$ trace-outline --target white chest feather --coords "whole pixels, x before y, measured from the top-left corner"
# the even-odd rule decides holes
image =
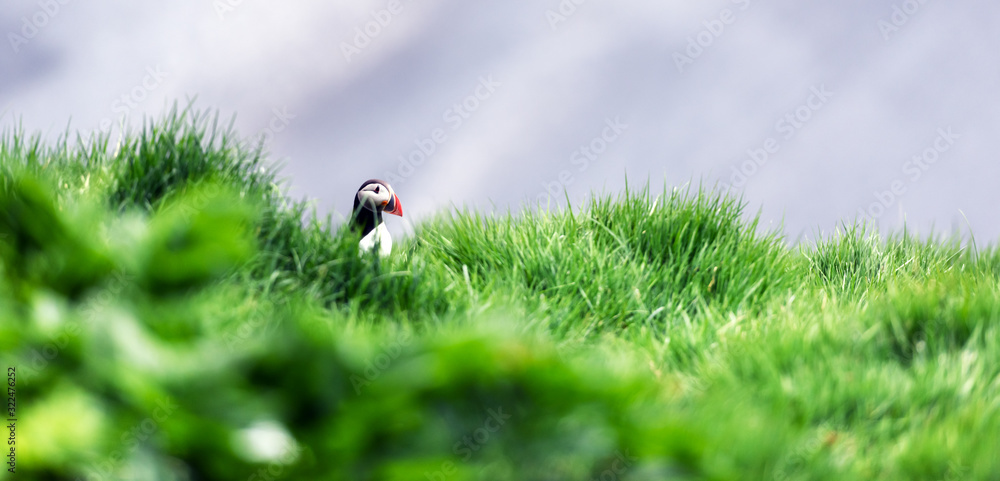
[[[383,222],[361,239],[359,246],[362,252],[372,250],[377,243],[379,246],[379,255],[383,257],[390,255],[392,247],[392,240],[389,232]]]

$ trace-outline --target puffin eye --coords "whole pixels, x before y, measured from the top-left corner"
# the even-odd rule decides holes
[[[376,193],[380,193],[380,186],[376,185],[374,191]]]

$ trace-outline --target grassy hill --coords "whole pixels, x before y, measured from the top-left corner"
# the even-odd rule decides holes
[[[811,245],[789,248],[781,237],[745,220],[743,203],[729,194],[705,189],[630,189],[571,210],[492,217],[465,211],[446,212],[425,223],[386,260],[358,254],[357,237],[283,195],[275,173],[259,152],[213,118],[176,110],[124,140],[66,138],[52,145],[10,127],[0,141],[0,359],[15,387],[16,473],[0,471],[0,479],[284,479],[486,480],[998,479],[1000,469],[1000,250],[903,234],[884,239],[856,225]]]

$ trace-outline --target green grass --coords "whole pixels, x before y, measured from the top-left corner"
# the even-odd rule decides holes
[[[283,194],[277,171],[217,118],[178,108],[119,141],[65,137],[50,145],[9,126],[0,140],[0,362],[16,369],[17,473],[0,472],[0,479],[465,479],[514,480],[811,479],[1000,479],[1000,249],[902,233],[884,238],[864,226],[850,225],[811,244],[789,247],[779,233],[763,231],[740,199],[705,187],[629,188],[568,210],[488,216],[472,211],[446,211],[423,223],[386,260],[358,254],[357,237]],[[245,440],[263,425],[284,433],[270,451],[255,452]]]

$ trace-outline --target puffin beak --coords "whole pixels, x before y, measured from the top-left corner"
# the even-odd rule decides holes
[[[390,211],[391,210],[386,210],[383,212],[396,215],[402,217],[403,213],[402,206],[400,201],[397,196],[393,192],[393,201],[394,209]]]

